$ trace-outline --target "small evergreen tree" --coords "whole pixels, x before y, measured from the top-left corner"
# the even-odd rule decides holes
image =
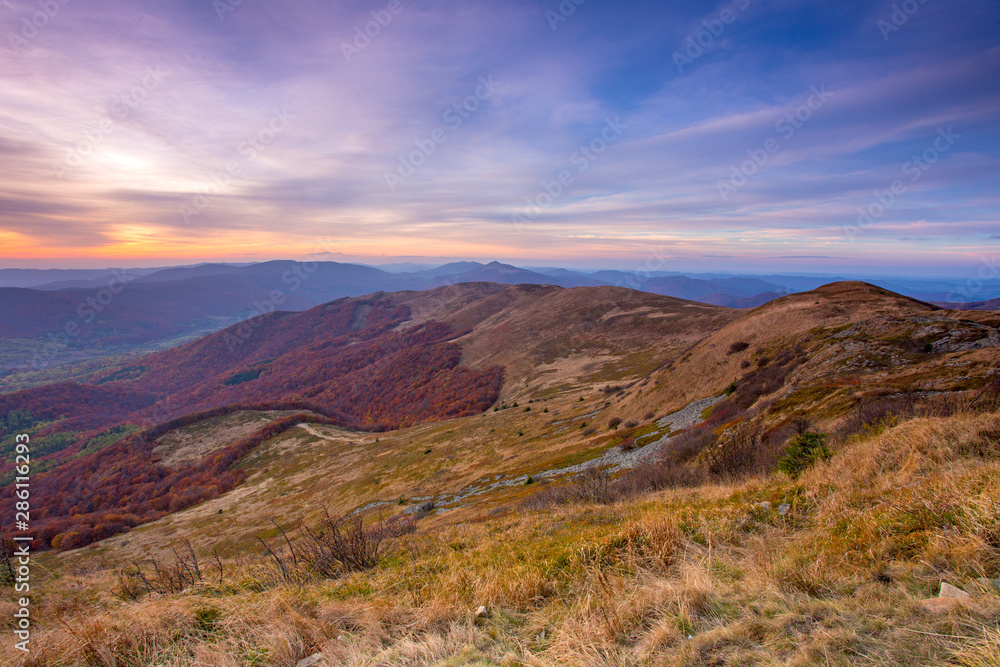
[[[791,477],[796,478],[806,469],[817,461],[829,459],[833,454],[826,445],[826,435],[819,433],[803,433],[795,436],[791,439],[785,449],[785,456],[779,459],[777,463],[777,469],[782,472],[788,473]]]

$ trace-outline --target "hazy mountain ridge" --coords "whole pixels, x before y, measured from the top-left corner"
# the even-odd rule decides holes
[[[111,274],[103,270],[54,270],[46,271],[11,269],[0,271],[0,298],[0,307],[13,315],[0,323],[0,338],[43,339],[79,325],[80,331],[66,341],[70,346],[86,341],[110,345],[136,345],[171,338],[189,331],[213,328],[271,309],[302,310],[344,296],[359,296],[377,291],[424,290],[437,286],[469,282],[492,282],[506,284],[549,284],[564,287],[615,285],[663,295],[738,308],[755,307],[783,293],[814,288],[826,280],[802,276],[734,276],[722,274],[685,275],[659,271],[649,275],[607,270],[590,273],[549,267],[540,272],[499,263],[459,262],[411,272],[385,271],[376,267],[332,262],[304,263],[280,260],[253,264],[213,264],[155,269],[129,269]],[[900,281],[922,299],[930,288],[945,289],[945,281]],[[64,280],[43,283],[46,277],[65,276]],[[875,281],[897,291],[893,284]],[[977,307],[968,303],[961,308]]]

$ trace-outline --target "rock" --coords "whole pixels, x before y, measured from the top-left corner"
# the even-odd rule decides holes
[[[923,600],[922,599],[921,604],[925,611],[935,614],[942,614],[950,612],[965,606],[965,600],[953,598],[932,598]]]
[[[946,599],[957,599],[964,600],[969,599],[972,597],[969,593],[946,582],[942,582],[939,594],[939,598]]]
[[[488,619],[490,615],[488,609],[484,606],[479,606],[476,610],[474,615],[477,620],[482,619]]]
[[[347,641],[346,640],[346,636],[341,634],[336,637],[336,641],[341,642]]]
[[[986,592],[994,594],[1000,593],[1000,579],[994,579],[981,577],[976,579],[977,584]]]
[[[544,641],[546,637],[546,633],[544,629],[535,637],[538,642],[542,642]]]
[[[296,667],[314,667],[319,666],[321,667],[327,664],[324,657],[321,653],[317,653],[296,662]]]
[[[788,514],[791,508],[791,505],[787,503],[784,503],[780,505],[779,504],[778,513],[783,516]]]
[[[758,503],[758,506],[766,510],[771,510],[772,508],[772,504],[768,501],[763,501]]]

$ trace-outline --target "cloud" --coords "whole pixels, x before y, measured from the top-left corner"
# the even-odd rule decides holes
[[[446,0],[433,6],[409,2],[368,40],[353,41],[379,7],[366,2],[242,3],[221,18],[210,4],[172,0],[145,7],[119,0],[94,0],[85,7],[69,4],[15,54],[0,59],[0,159],[0,230],[32,241],[37,257],[62,256],[66,247],[141,258],[165,239],[195,259],[218,259],[226,252],[290,254],[317,238],[335,236],[359,252],[435,252],[452,256],[641,257],[651,244],[671,243],[710,262],[754,252],[778,261],[823,258],[840,249],[862,262],[861,245],[846,247],[842,229],[934,141],[938,127],[953,125],[962,139],[908,187],[864,237],[864,253],[891,260],[901,238],[929,250],[941,235],[954,240],[937,257],[961,262],[994,224],[1000,203],[993,176],[1000,165],[1000,140],[993,129],[1000,112],[1000,93],[987,83],[1000,78],[1000,52],[991,31],[999,12],[985,0],[964,0],[947,8],[928,5],[887,43],[874,26],[880,14],[859,1],[822,9],[754,4],[694,65],[679,73],[670,56],[706,18],[703,4],[582,6],[554,32],[537,3]],[[724,202],[717,189],[771,137],[782,146]],[[787,138],[777,123],[802,109],[814,86],[824,86],[835,95]],[[0,11],[7,26],[38,10],[31,1],[11,0]],[[421,164],[393,191],[385,178],[416,153]],[[513,228],[511,214],[547,201],[523,230]],[[601,138],[609,119],[627,126],[613,144]],[[485,99],[474,98],[481,76],[501,84]],[[288,127],[277,133],[269,125],[278,110],[289,115]]]

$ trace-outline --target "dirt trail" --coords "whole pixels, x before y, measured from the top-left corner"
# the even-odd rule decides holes
[[[342,440],[331,436],[326,435],[316,430],[313,425],[305,422],[303,422],[296,425],[301,428],[313,436],[326,440],[336,442],[342,442]]]

